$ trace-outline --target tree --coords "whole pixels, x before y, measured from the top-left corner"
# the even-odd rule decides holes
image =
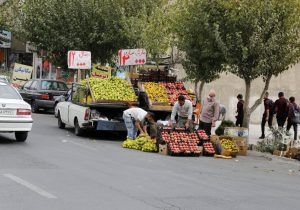
[[[288,0],[284,1],[270,0],[218,0],[214,1],[208,1],[203,5],[203,9],[208,17],[214,19],[213,29],[214,29],[217,42],[225,57],[228,70],[239,77],[244,80],[246,88],[244,109],[245,115],[243,125],[248,127],[251,114],[258,106],[261,102],[264,94],[268,88],[272,77],[278,75],[299,61],[300,54],[300,50],[299,46],[300,42],[299,35],[300,24],[299,13],[300,6],[298,0]],[[251,93],[251,87],[252,81],[257,78],[263,78],[265,84],[260,97],[250,108],[249,101]]]
[[[139,18],[147,15],[147,13],[152,14],[153,9],[156,8],[156,3],[162,0],[155,0],[152,5],[149,1],[143,0],[135,1],[131,0],[127,1],[123,0],[67,0],[63,1],[53,0],[26,0],[23,11],[22,24],[25,40],[30,41],[36,45],[38,49],[43,49],[47,54],[48,59],[57,64],[62,65],[66,65],[66,55],[68,50],[88,50],[92,52],[92,60],[95,62],[109,62],[119,49],[130,47],[134,47],[140,38],[141,28],[137,29],[139,25]]]
[[[186,72],[188,79],[194,82],[196,92],[199,81],[200,83],[198,94],[199,99],[201,99],[204,84],[211,82],[219,78],[219,75],[223,69],[224,57],[222,52],[218,47],[214,33],[213,27],[210,27],[214,20],[206,15],[206,11],[203,11],[203,4],[210,2],[209,0],[205,0],[201,1],[197,0],[178,0],[174,6],[173,21],[173,31],[176,36],[179,49],[184,52],[183,66]]]

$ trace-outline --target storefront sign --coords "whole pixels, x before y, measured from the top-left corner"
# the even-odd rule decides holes
[[[103,78],[110,78],[111,76],[111,71],[112,69],[110,67],[102,66],[99,64],[93,64],[93,67],[91,75],[92,77]]]
[[[33,67],[20,64],[16,63],[15,64],[12,78],[12,82],[13,86],[17,87],[17,88],[21,87],[29,80],[30,80],[33,68]]]
[[[146,50],[144,49],[126,49],[124,50],[119,50],[118,54],[119,56],[119,65],[121,66],[138,65],[142,65],[146,63]]]
[[[71,69],[91,69],[91,52],[89,51],[68,51],[68,68]]]
[[[0,30],[0,48],[11,48],[11,32],[6,31],[4,30]]]

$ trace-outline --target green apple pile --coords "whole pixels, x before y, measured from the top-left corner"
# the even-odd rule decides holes
[[[143,152],[155,152],[157,151],[157,147],[155,143],[150,139],[150,137],[144,134],[140,134],[137,138],[136,140],[132,140],[128,139],[123,142],[122,144],[123,148],[133,149],[145,151]]]
[[[95,78],[91,77],[89,80],[90,87],[96,101],[106,100],[119,101],[137,101],[137,97],[131,85],[125,80],[120,78],[114,77],[106,79]],[[87,80],[84,80],[80,83],[84,84],[87,84]]]

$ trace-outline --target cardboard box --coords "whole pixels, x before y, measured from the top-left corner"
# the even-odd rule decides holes
[[[159,154],[164,155],[168,155],[168,149],[167,144],[161,145],[163,144],[159,144]]]
[[[211,141],[213,145],[216,145],[217,140],[219,140],[219,136],[215,135],[211,135],[210,137],[210,141]]]
[[[235,144],[236,144],[232,137],[225,136],[221,136],[220,135],[219,140],[216,141],[216,151],[219,155],[228,156],[236,157],[239,151],[238,149],[239,149],[238,145],[236,145],[238,151],[235,152],[226,150],[222,145],[221,142],[222,139],[227,139],[232,141],[234,145]]]
[[[273,155],[280,156],[282,157],[286,155],[287,153],[287,151],[283,151],[275,150],[273,153]]]
[[[233,140],[237,144],[239,151],[237,155],[243,156],[247,156],[248,145],[247,144],[247,138],[241,137],[234,137]]]

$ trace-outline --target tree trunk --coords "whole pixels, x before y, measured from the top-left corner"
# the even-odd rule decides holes
[[[201,81],[199,89],[198,98],[199,101],[203,100],[202,99],[202,94],[205,83],[204,81]]]
[[[249,128],[250,117],[251,115],[249,106],[250,100],[251,85],[251,81],[249,80],[245,80],[246,90],[245,97],[244,108],[244,112],[243,127],[248,128]]]
[[[264,96],[269,87],[270,82],[272,77],[272,75],[268,76],[265,82],[265,85],[263,90],[259,99],[258,98],[250,109],[250,114],[252,114],[255,110],[262,102]]]
[[[198,86],[199,80],[195,80],[194,84],[194,88],[196,97],[198,97]]]

